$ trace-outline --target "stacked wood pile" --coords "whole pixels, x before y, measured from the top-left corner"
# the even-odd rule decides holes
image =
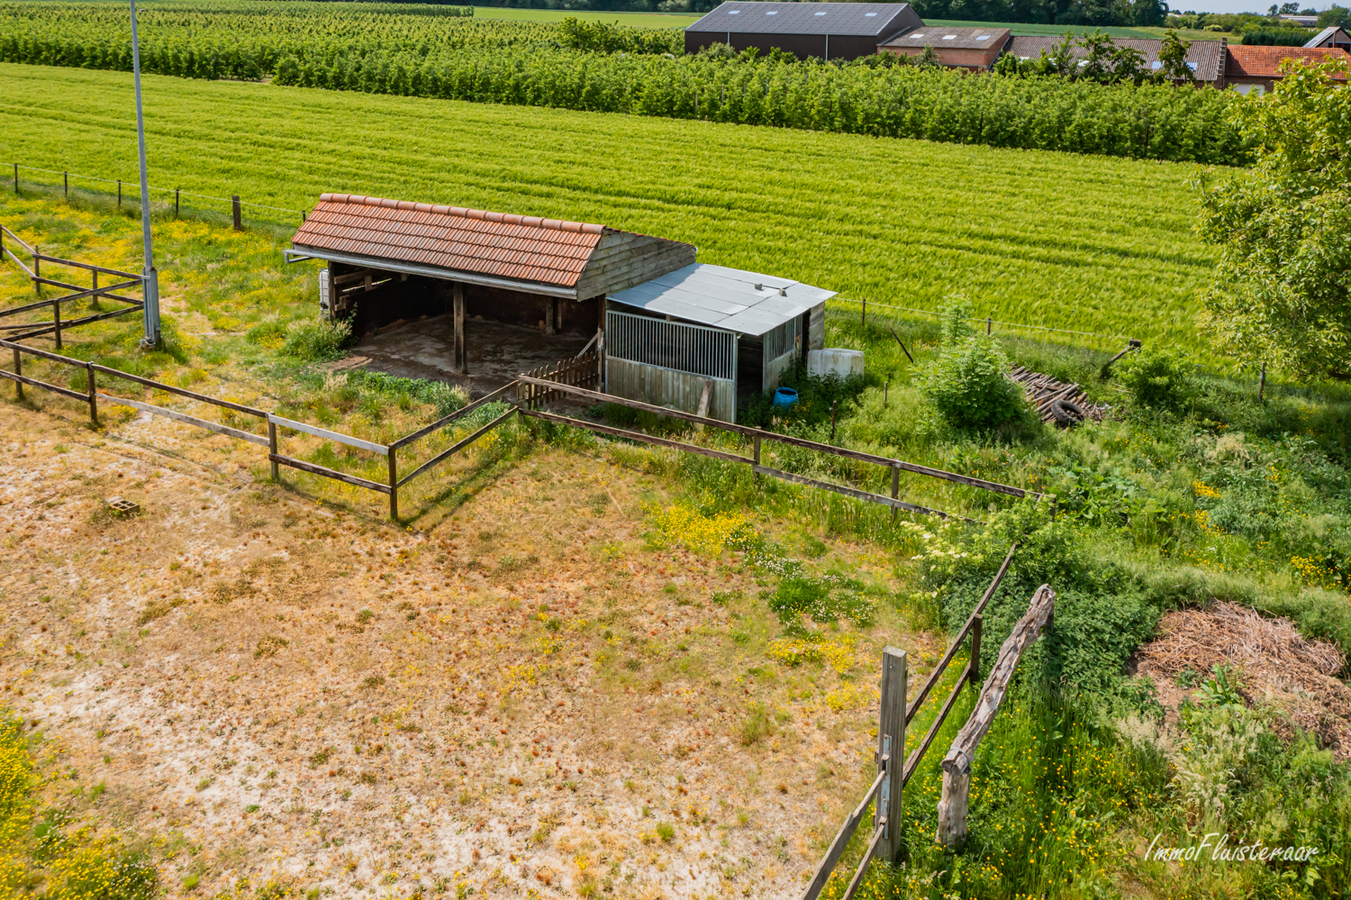
[[[1009,378],[1023,386],[1025,394],[1037,409],[1042,422],[1053,422],[1062,427],[1070,427],[1087,419],[1101,421],[1105,409],[1090,401],[1077,384],[1065,384],[1050,376],[1018,366],[1010,371]]]

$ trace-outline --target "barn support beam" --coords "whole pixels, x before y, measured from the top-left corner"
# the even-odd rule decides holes
[[[464,285],[459,282],[454,282],[452,287],[453,307],[454,335],[453,369],[456,374],[464,375],[468,373],[465,332],[465,304]]]

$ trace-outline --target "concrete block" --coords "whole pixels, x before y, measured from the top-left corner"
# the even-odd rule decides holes
[[[810,376],[823,378],[833,375],[841,379],[864,375],[864,352],[856,350],[833,348],[808,351],[807,369]]]

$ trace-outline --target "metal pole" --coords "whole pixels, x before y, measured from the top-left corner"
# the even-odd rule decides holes
[[[153,260],[144,123],[143,117],[136,10],[135,0],[130,0],[130,17],[132,37],[133,63],[140,175],[142,228],[144,245],[143,286],[144,336],[141,346],[151,349],[158,347],[161,336],[157,272]]]

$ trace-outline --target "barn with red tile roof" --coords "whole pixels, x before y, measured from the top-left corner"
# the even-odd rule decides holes
[[[1351,54],[1337,48],[1315,48],[1251,45],[1237,45],[1228,47],[1226,80],[1229,85],[1243,94],[1253,91],[1268,92],[1285,76],[1280,70],[1281,64],[1287,60],[1295,60],[1297,64],[1313,65],[1331,60],[1342,61],[1351,72]],[[1344,72],[1333,77],[1345,83],[1348,75]]]
[[[324,194],[293,238],[288,258],[325,260],[328,264],[321,276],[321,303],[332,318],[354,318],[354,331],[369,331],[394,321],[454,310],[454,372],[466,372],[464,321],[470,316],[525,326],[543,325],[543,333],[569,332],[592,335],[602,326],[604,298],[695,262],[694,245],[592,224],[347,194]]]

